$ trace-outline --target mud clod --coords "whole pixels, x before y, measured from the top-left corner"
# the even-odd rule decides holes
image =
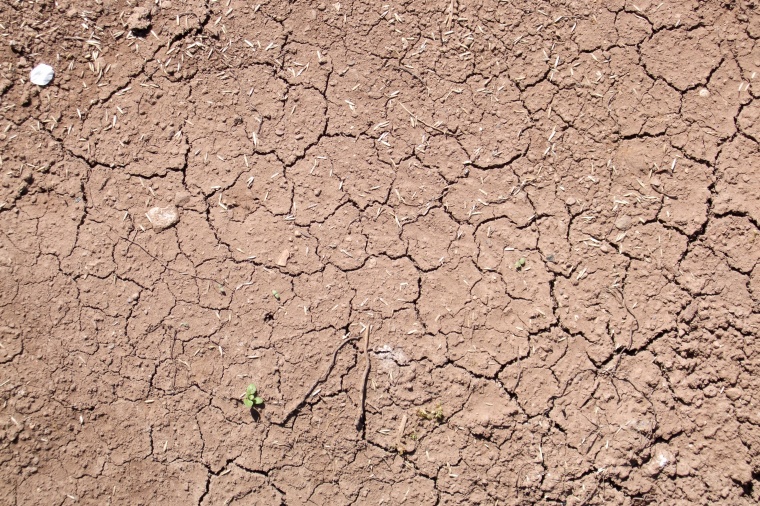
[[[633,222],[630,216],[624,215],[616,219],[614,224],[617,229],[623,231],[627,231],[632,226]]]
[[[127,28],[134,31],[141,32],[149,30],[151,27],[152,14],[150,9],[146,7],[142,7],[138,6],[133,9],[126,21]]]

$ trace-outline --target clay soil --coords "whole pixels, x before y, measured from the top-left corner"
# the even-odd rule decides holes
[[[253,505],[758,504],[760,492],[760,12],[750,1],[405,1],[81,0],[2,0],[0,9],[0,505]],[[54,66],[56,78],[44,88],[30,84],[29,73],[38,62]],[[241,401],[249,382],[256,385],[265,405],[250,411]]]

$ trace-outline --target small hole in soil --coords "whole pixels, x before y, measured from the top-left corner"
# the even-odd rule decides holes
[[[133,29],[131,30],[133,35],[138,38],[146,38],[150,33],[151,29],[150,28],[146,28],[144,29]]]
[[[752,497],[754,492],[754,483],[760,481],[760,473],[752,473],[752,480],[746,483],[741,485],[743,491],[743,495],[750,497]]]
[[[269,322],[273,320],[273,314],[271,313],[266,313],[264,316],[264,320],[265,322]]]

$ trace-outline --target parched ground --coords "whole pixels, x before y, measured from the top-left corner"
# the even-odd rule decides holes
[[[211,0],[3,0],[0,4],[0,497],[1,505],[136,504],[388,505],[511,504],[758,504],[760,491],[760,13],[752,1],[486,1],[339,2]],[[56,68],[55,80],[43,88],[29,84],[29,71],[42,61]],[[247,385],[255,382],[266,405],[253,413],[241,403]],[[167,222],[149,210],[166,207]]]

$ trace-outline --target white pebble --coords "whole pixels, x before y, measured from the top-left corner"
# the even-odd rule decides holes
[[[169,206],[164,208],[156,207],[153,208],[148,211],[147,216],[152,225],[155,230],[160,231],[168,228],[176,224],[179,220],[179,212],[177,208],[173,206]]]
[[[44,86],[50,83],[53,78],[55,73],[53,68],[46,64],[39,64],[31,71],[30,75],[30,79],[33,84],[40,86]]]

